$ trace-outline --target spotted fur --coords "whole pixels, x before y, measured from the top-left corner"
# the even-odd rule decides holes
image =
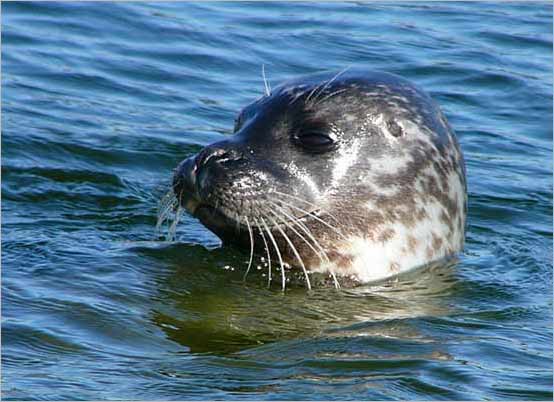
[[[197,214],[203,223],[226,241],[244,245],[253,240],[259,252],[265,251],[275,262],[277,257],[293,267],[350,278],[363,283],[383,279],[453,255],[463,249],[467,203],[464,159],[454,133],[440,109],[428,95],[404,79],[390,74],[352,70],[334,74],[322,74],[299,78],[284,84],[243,110],[237,120],[235,137],[209,146],[191,160],[184,161],[175,174],[175,188],[182,205],[190,205],[191,196],[200,205],[208,205],[211,213]],[[323,135],[334,140],[334,146],[323,152],[308,152],[298,145],[297,138]],[[259,238],[265,233],[275,241],[275,250],[266,250]],[[253,238],[247,238],[243,221],[252,223]],[[190,173],[195,166],[201,173]]]

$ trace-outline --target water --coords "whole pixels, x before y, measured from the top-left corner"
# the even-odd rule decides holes
[[[552,400],[552,4],[422,3],[409,4],[319,3],[63,3],[2,3],[2,397],[6,399],[496,399]],[[172,243],[155,231],[157,206],[177,162],[209,143],[230,135],[236,111],[263,94],[262,64],[272,85],[299,74],[356,65],[398,73],[427,90],[441,105],[459,137],[467,162],[469,189],[469,224],[466,250],[456,264],[434,268],[386,285],[343,290],[267,289],[260,270],[241,282],[248,256],[236,250],[217,248],[218,240],[186,214]]]

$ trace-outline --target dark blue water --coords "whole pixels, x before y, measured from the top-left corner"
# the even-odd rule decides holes
[[[490,399],[552,399],[552,5],[547,3],[374,3],[3,3],[2,8],[2,399],[18,399]],[[177,229],[177,241],[167,242],[155,230],[158,200],[167,188],[174,165],[203,146],[231,134],[235,113],[263,94],[262,64],[272,85],[299,74],[356,65],[397,73],[417,83],[439,102],[459,137],[466,158],[469,187],[469,223],[466,249],[456,264],[439,267],[390,284],[345,290],[267,289],[261,275],[242,283],[247,256],[235,250],[217,248],[218,240],[187,215]]]

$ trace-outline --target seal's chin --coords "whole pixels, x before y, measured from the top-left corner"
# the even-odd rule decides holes
[[[195,209],[192,214],[202,222],[208,228],[213,231],[218,231],[212,229],[215,228],[222,230],[229,226],[236,225],[236,222],[228,217],[221,211],[209,205],[205,204],[199,204]]]
[[[219,237],[224,244],[231,244],[231,243],[243,245],[248,241],[248,232],[244,223],[228,216],[220,210],[208,204],[200,203],[193,208],[188,208],[186,209],[208,229]]]
[[[188,212],[193,216],[198,219],[207,227],[212,231],[212,227],[223,227],[228,226],[231,220],[219,210],[208,204],[200,203],[198,202],[192,206],[190,201],[188,205],[184,205]]]

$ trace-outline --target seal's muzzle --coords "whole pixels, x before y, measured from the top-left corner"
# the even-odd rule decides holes
[[[232,144],[227,141],[222,141],[206,147],[197,154],[186,159],[179,164],[175,171],[173,179],[173,190],[180,204],[184,207],[193,215],[199,204],[209,203],[210,194],[213,186],[220,182],[227,181],[228,170],[235,168],[245,160],[240,152],[232,148]]]
[[[195,155],[182,161],[175,170],[173,178],[173,191],[178,200],[180,205],[184,206],[193,215],[200,201],[198,196],[197,187],[197,168]]]

